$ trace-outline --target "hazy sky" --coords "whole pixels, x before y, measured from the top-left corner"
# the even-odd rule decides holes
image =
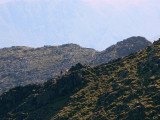
[[[132,36],[143,36],[152,41],[157,40],[160,36],[160,0],[0,0],[0,48],[14,46],[25,46],[38,47],[46,45],[59,45],[67,43],[75,43],[80,45],[84,47],[94,48],[97,50],[103,50],[109,46],[117,42]]]

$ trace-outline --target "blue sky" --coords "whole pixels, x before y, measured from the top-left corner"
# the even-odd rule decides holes
[[[160,0],[0,0],[0,48],[14,46],[21,46],[40,47],[46,45],[59,45],[69,43],[75,43],[80,45],[84,47],[93,48],[100,51],[104,49],[117,42],[132,36],[143,36],[152,41],[157,40],[160,36]]]

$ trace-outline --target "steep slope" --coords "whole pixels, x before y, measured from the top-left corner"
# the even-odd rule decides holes
[[[140,37],[133,37],[131,38],[126,40],[118,43],[102,52],[97,52],[97,51],[93,49],[83,48],[78,45],[74,44],[67,44],[60,46],[47,46],[40,48],[18,47],[5,48],[0,50],[0,94],[16,86],[21,86],[26,85],[32,83],[41,83],[51,78],[58,76],[61,70],[66,71],[64,70],[68,69],[78,63],[94,65],[100,64],[123,56],[129,55],[129,54],[144,48],[145,47],[151,43],[144,38]]]
[[[3,94],[0,98],[0,118],[3,120],[3,118],[6,119],[17,119],[19,120],[27,118],[30,119],[40,119],[45,120],[50,118],[65,106],[66,106],[69,100],[71,95],[72,95],[81,89],[85,86],[86,86],[88,81],[83,78],[82,74],[79,70],[83,68],[84,69],[89,68],[86,66],[87,67],[80,65],[82,64],[78,64],[76,65],[78,66],[72,67],[68,73],[61,77],[56,78],[49,81],[41,85],[30,85],[23,87],[17,87],[13,89],[12,89],[8,92]],[[30,113],[29,117],[28,115],[29,114],[24,111],[28,111]],[[75,70],[75,67],[78,70],[73,71],[73,67]]]
[[[80,66],[82,65],[78,64],[74,67],[65,75],[61,77],[53,79],[41,85],[33,85],[22,87],[15,88],[4,94],[0,97],[0,117],[5,120],[6,119],[15,119],[19,120],[23,119],[30,120],[34,119],[43,120],[69,120],[118,120],[149,120],[153,119],[158,120],[160,117],[160,73],[159,75],[160,67],[160,40],[138,52],[130,55],[126,57],[117,59],[106,64],[103,64],[96,67]]]
[[[96,55],[94,59],[91,63],[93,65],[97,65],[101,64],[106,63],[109,61],[122,57],[126,56],[130,54],[138,51],[142,49],[151,44],[152,43],[147,40],[146,39],[146,38],[138,36],[139,37],[132,37],[125,40],[119,42],[115,45],[113,45],[105,50]]]

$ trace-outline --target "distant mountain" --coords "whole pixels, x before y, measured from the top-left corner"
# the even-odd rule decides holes
[[[142,49],[151,44],[151,42],[150,42],[143,37],[137,36],[139,37],[132,37],[117,43],[116,45],[112,45],[112,46],[103,51],[98,54],[96,54],[94,59],[91,63],[91,64],[96,65],[104,63],[108,63],[107,62],[112,60],[115,59],[126,56],[130,54],[138,51]]]
[[[23,87],[17,87],[4,94],[0,96],[0,118],[3,120],[10,119],[23,120],[21,119],[30,120],[96,120],[153,120],[151,119],[160,120],[160,73],[159,75],[160,67],[160,38],[159,41],[154,42],[153,44],[138,52],[129,55],[123,58],[120,58],[105,64],[94,67],[85,66],[78,64],[70,69],[65,75],[50,80],[43,84],[39,85],[30,85]]]
[[[60,75],[60,71],[62,70],[63,72],[78,63],[93,65],[94,66],[103,63],[105,63],[111,60],[128,55],[141,49],[151,44],[151,42],[147,41],[145,38],[141,37],[133,37],[118,43],[117,44],[112,46],[101,52],[95,51],[97,50],[87,48],[83,48],[78,45],[74,44],[67,44],[59,46],[45,46],[41,48],[20,47],[16,47],[6,48],[0,50],[0,89],[1,87],[0,93],[1,93],[10,89],[16,86],[21,86],[34,83],[38,84],[39,83],[45,82],[47,80]]]
[[[21,86],[33,83],[41,83],[47,80],[60,75],[60,70],[64,71],[79,62],[83,63],[83,64],[91,62],[92,58],[92,57],[98,52],[92,49],[83,48],[78,45],[74,44],[64,44],[66,45],[58,46],[47,46],[40,48],[17,47],[5,48],[0,50],[0,87],[2,91],[3,92],[12,88],[16,86]]]

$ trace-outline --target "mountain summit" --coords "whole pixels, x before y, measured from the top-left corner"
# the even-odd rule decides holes
[[[104,63],[108,63],[107,62],[112,60],[115,59],[126,56],[130,54],[138,51],[141,50],[147,46],[151,44],[151,42],[149,42],[146,38],[138,36],[139,37],[132,37],[119,42],[115,45],[113,45],[105,50],[96,55],[94,59],[91,63],[91,64],[96,65]]]

